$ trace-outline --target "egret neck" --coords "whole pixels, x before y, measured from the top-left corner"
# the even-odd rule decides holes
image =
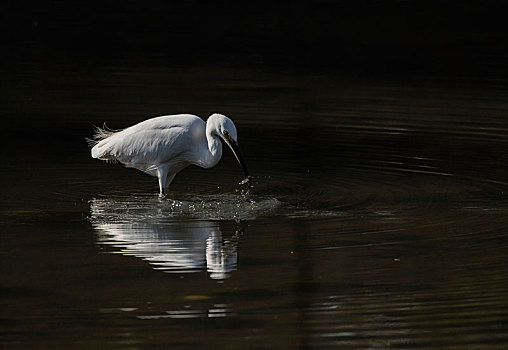
[[[221,158],[222,154],[222,143],[213,123],[207,122],[206,125],[206,133],[207,149],[202,149],[201,160],[201,166],[205,168],[209,168],[213,167],[218,163]]]

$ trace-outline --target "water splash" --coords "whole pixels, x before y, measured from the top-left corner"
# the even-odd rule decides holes
[[[246,220],[252,220],[259,216],[267,214],[283,205],[277,198],[253,198],[246,194],[239,195],[231,193],[229,194],[184,196],[178,199],[166,198],[157,198],[152,195],[120,197],[120,196],[94,199],[89,202],[93,210],[92,221],[100,221],[105,219],[118,221],[155,220],[169,220],[177,218],[189,218],[207,220],[230,220],[238,222]]]

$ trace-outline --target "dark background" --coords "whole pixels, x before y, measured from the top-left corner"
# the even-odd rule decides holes
[[[176,63],[258,65],[268,69],[284,69],[296,72],[342,72],[346,74],[376,74],[405,76],[409,74],[436,74],[477,76],[506,74],[507,28],[506,14],[500,1],[325,1],[289,2],[267,1],[234,2],[212,1],[128,1],[3,1],[1,13],[4,64],[26,55],[67,57],[88,62],[107,57],[116,58],[131,54],[160,54],[160,60],[168,64]]]
[[[497,96],[505,90],[508,67],[508,22],[501,1],[319,1],[295,2],[263,1],[240,2],[206,1],[102,1],[8,1],[1,4],[1,37],[0,73],[2,77],[0,115],[4,123],[4,134],[0,141],[1,154],[11,160],[14,153],[21,158],[80,154],[89,157],[84,138],[91,136],[93,126],[108,122],[112,128],[123,128],[150,116],[185,112],[206,116],[215,111],[232,115],[245,132],[265,133],[261,125],[249,131],[239,118],[253,108],[242,111],[229,106],[251,104],[262,109],[268,99],[281,98],[273,102],[274,108],[256,114],[267,118],[276,115],[278,105],[293,99],[303,115],[318,107],[311,102],[324,94],[338,93],[348,96],[348,79],[356,79],[352,87],[369,86],[378,80],[381,86],[393,79],[398,86],[413,86],[433,78],[434,88],[447,80],[458,86],[479,82],[478,89],[487,81],[490,87],[495,87]],[[255,81],[256,72],[273,73],[284,80],[298,79],[296,91],[271,90],[264,86],[276,83],[264,80],[257,91],[240,91],[242,81]],[[236,86],[219,86],[223,68],[232,68],[245,73],[237,78]],[[320,77],[333,81],[334,92],[328,90]],[[222,81],[234,82],[233,72]]]

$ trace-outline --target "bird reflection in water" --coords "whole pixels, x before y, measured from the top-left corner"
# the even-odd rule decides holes
[[[212,279],[222,280],[228,278],[237,265],[237,250],[240,234],[239,229],[228,239],[224,239],[219,222],[215,221],[190,219],[178,219],[168,220],[168,217],[150,205],[138,206],[134,208],[121,201],[116,202],[108,199],[94,199],[90,203],[92,225],[98,233],[98,245],[115,247],[115,252],[128,256],[134,256],[150,263],[154,269],[170,273],[186,273],[202,271],[206,269]]]

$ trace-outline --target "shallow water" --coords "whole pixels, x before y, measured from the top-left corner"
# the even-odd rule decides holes
[[[0,344],[6,348],[167,348],[339,348],[500,349],[508,346],[508,231],[507,163],[508,131],[506,82],[500,80],[421,78],[409,80],[349,78],[338,75],[292,74],[233,67],[160,67],[152,62],[128,62],[84,67],[69,62],[45,63],[6,72],[13,84],[3,90],[3,119],[13,130],[2,151],[1,243],[2,264],[1,275]],[[113,128],[122,128],[149,116],[188,111],[205,116],[217,110],[231,116],[237,124],[242,150],[254,178],[254,187],[246,194],[237,184],[243,173],[229,152],[214,169],[187,168],[176,177],[167,198],[158,198],[156,180],[137,171],[90,159],[84,138],[105,121]],[[23,143],[14,136],[21,134],[32,141]]]

